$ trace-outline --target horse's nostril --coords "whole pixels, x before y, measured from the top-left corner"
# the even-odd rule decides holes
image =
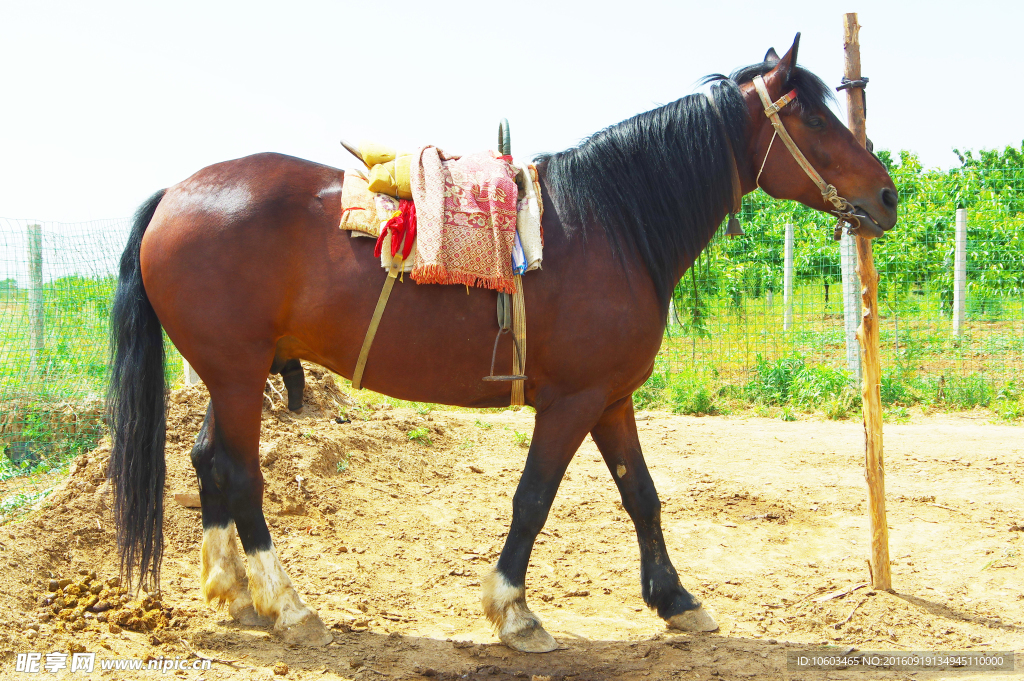
[[[881,200],[884,205],[891,209],[895,209],[898,204],[898,195],[892,189],[886,188],[881,191]]]

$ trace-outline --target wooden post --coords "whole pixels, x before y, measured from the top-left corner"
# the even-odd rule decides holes
[[[860,342],[862,357],[862,402],[866,442],[866,475],[870,513],[871,569],[872,586],[877,590],[891,591],[891,581],[884,485],[884,473],[880,395],[879,338],[877,301],[878,275],[873,263],[872,245],[870,239],[857,237],[858,274],[861,283],[862,319],[857,335]],[[861,78],[859,42],[859,27],[856,13],[846,13],[844,20],[845,77],[855,81]],[[847,88],[847,98],[849,127],[860,143],[865,146],[866,136],[863,88]]]
[[[966,265],[967,219],[966,209],[960,208],[956,209],[955,242],[953,308],[953,334],[958,337],[962,334],[965,315]]]
[[[784,287],[783,296],[784,314],[783,325],[784,331],[788,331],[793,325],[793,302],[794,246],[794,225],[788,222],[785,226],[784,263]]]
[[[40,369],[41,357],[44,347],[44,310],[42,272],[42,245],[41,224],[31,224],[27,228],[29,283],[28,297],[30,325],[30,372],[35,373]]]

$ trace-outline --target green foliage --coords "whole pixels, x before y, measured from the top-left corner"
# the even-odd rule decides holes
[[[0,522],[5,522],[24,512],[37,502],[43,499],[50,494],[53,490],[50,488],[32,492],[20,491],[10,495],[0,501]]]
[[[409,440],[418,442],[427,446],[432,446],[433,443],[429,437],[429,429],[425,427],[422,427],[411,430],[408,434]]]
[[[707,386],[685,382],[671,386],[671,395],[672,409],[675,413],[701,416],[714,414],[718,413],[711,394]]]
[[[915,154],[901,150],[897,161],[889,151],[879,151],[879,157],[888,168],[900,196],[898,228],[874,242],[874,261],[879,274],[879,300],[893,302],[913,291],[931,291],[941,296],[943,313],[949,314],[952,307],[952,262],[955,240],[954,212],[961,206],[969,211],[967,294],[979,307],[972,311],[990,317],[999,314],[995,301],[1024,295],[1024,142],[1020,149],[1010,146],[1003,151],[959,152],[961,167],[947,172],[923,168]],[[794,266],[795,284],[817,283],[832,303],[829,287],[841,281],[839,250],[832,239],[834,219],[795,202],[777,202],[759,190],[744,197],[740,217],[748,236],[732,239],[718,239],[699,260],[692,274],[683,278],[675,292],[676,308],[685,334],[700,338],[707,337],[710,299],[722,297],[737,306],[742,297],[762,298],[767,291],[781,291],[785,224],[795,225]]]
[[[809,402],[813,396],[820,396],[825,390],[816,380],[817,369],[809,369],[801,356],[779,358],[770,362],[758,354],[753,378],[747,386],[747,392],[752,401],[758,401],[770,406],[777,406],[795,403]],[[826,373],[826,382],[832,377]]]
[[[513,440],[518,447],[525,448],[529,448],[531,443],[531,439],[529,433],[522,433],[518,431],[513,431]]]
[[[644,410],[658,408],[665,404],[666,396],[666,391],[669,383],[670,375],[668,371],[663,370],[661,371],[655,371],[645,383],[634,393],[633,398],[634,408],[637,410]]]
[[[975,374],[964,376],[953,375],[943,380],[936,388],[937,397],[947,406],[957,409],[971,409],[975,407],[987,407],[993,400],[997,392],[991,384],[982,376]]]
[[[848,418],[856,408],[860,401],[860,397],[850,388],[846,388],[836,395],[829,396],[822,405],[822,409],[828,419],[833,420],[842,420]]]

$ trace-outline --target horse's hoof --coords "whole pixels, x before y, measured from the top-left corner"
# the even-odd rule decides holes
[[[694,610],[688,610],[673,616],[667,622],[669,628],[685,631],[694,632],[709,632],[718,630],[718,625],[708,612],[702,606]]]
[[[281,630],[275,627],[275,632],[282,637],[285,643],[310,647],[321,647],[333,642],[333,636],[315,612],[311,612],[298,622]]]
[[[244,626],[263,627],[271,625],[272,621],[270,618],[259,615],[256,611],[251,601],[247,603],[240,603],[240,599],[236,599],[229,607],[229,613],[233,620],[239,624]]]
[[[555,640],[541,625],[538,621],[534,620],[529,626],[513,631],[499,633],[500,640],[509,647],[520,652],[533,653],[543,653],[555,650],[558,646]]]

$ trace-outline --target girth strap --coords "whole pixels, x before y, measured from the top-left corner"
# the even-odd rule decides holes
[[[513,375],[526,375],[525,369],[526,355],[526,330],[525,303],[522,276],[514,274],[515,292],[512,296],[513,310],[512,320],[513,332],[516,341],[515,345],[519,351],[513,353]],[[511,391],[511,406],[521,406],[525,405],[524,380],[513,380]]]
[[[363,374],[371,347],[393,287],[396,280],[403,269],[404,261],[399,253],[392,260],[390,268],[364,339],[352,378],[353,389],[360,389]]]

